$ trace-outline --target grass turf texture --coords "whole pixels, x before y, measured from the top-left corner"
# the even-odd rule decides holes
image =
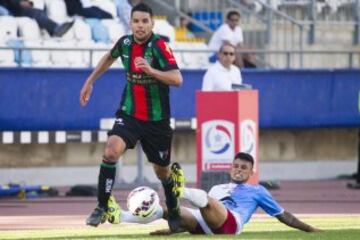
[[[310,224],[324,230],[323,232],[317,233],[306,233],[292,229],[280,223],[275,218],[256,218],[246,225],[243,232],[240,236],[203,236],[205,235],[196,236],[185,233],[168,236],[149,236],[149,232],[155,230],[167,227],[165,220],[159,224],[150,224],[146,225],[128,224],[100,226],[99,228],[92,228],[88,227],[73,229],[47,230],[35,230],[31,231],[27,230],[19,231],[0,231],[0,239],[91,239],[167,239],[171,238],[182,239],[207,239],[211,238],[218,239],[241,239],[278,240],[285,240],[289,239],[294,240],[320,239],[329,240],[351,240],[360,239],[360,216],[336,217],[327,216],[323,217],[300,217],[301,219]]]

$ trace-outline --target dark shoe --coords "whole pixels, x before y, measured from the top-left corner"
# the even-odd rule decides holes
[[[61,37],[73,26],[74,22],[75,21],[70,21],[72,22],[67,22],[60,25],[56,27],[54,32],[53,35],[55,37]]]
[[[105,209],[98,207],[96,208],[95,208],[91,214],[86,220],[86,224],[92,226],[97,227],[101,222],[101,224],[105,222],[107,220],[108,216],[108,215]]]
[[[181,221],[180,212],[180,208],[178,204],[178,207],[175,208],[171,210],[168,210],[168,225],[170,229],[171,232],[175,233],[180,231],[180,225]]]

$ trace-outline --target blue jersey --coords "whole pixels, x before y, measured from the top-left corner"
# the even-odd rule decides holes
[[[247,223],[250,219],[252,215],[258,207],[262,208],[265,212],[271,216],[275,216],[284,212],[284,210],[276,201],[272,196],[263,186],[259,185],[243,184],[230,183],[226,184],[215,185],[209,192],[209,196],[222,201],[226,208],[235,212],[239,214],[243,223],[243,224]]]

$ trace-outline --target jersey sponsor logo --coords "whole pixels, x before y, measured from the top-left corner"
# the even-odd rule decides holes
[[[121,55],[125,58],[129,58],[129,56],[127,55]]]
[[[240,124],[240,135],[239,133],[240,139],[240,151],[245,152],[253,156],[255,160],[256,160],[257,154],[256,156],[257,151],[256,147],[257,139],[257,127],[255,121],[254,121],[250,119],[244,119]],[[254,170],[256,171],[256,166],[254,166]],[[254,163],[255,164],[258,162],[256,161]]]
[[[130,45],[131,44],[131,40],[127,38],[125,38],[123,42],[125,46],[126,45]]]
[[[219,167],[227,169],[233,158],[235,150],[234,143],[234,123],[226,120],[211,120],[203,123],[201,127],[202,131],[202,149],[203,169],[208,170],[212,170],[213,167],[218,170]]]

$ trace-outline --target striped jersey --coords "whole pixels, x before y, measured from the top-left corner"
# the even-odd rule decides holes
[[[172,51],[165,41],[156,34],[152,34],[148,41],[142,44],[139,44],[134,41],[133,35],[126,35],[119,39],[112,49],[110,54],[114,58],[121,58],[123,64],[126,71],[127,82],[122,95],[120,110],[121,111],[137,119],[147,121],[157,121],[170,118],[169,90],[169,86],[161,82],[152,76],[147,74],[135,66],[135,60],[138,56],[146,59],[150,66],[161,71],[166,71],[178,69],[178,67]]]

